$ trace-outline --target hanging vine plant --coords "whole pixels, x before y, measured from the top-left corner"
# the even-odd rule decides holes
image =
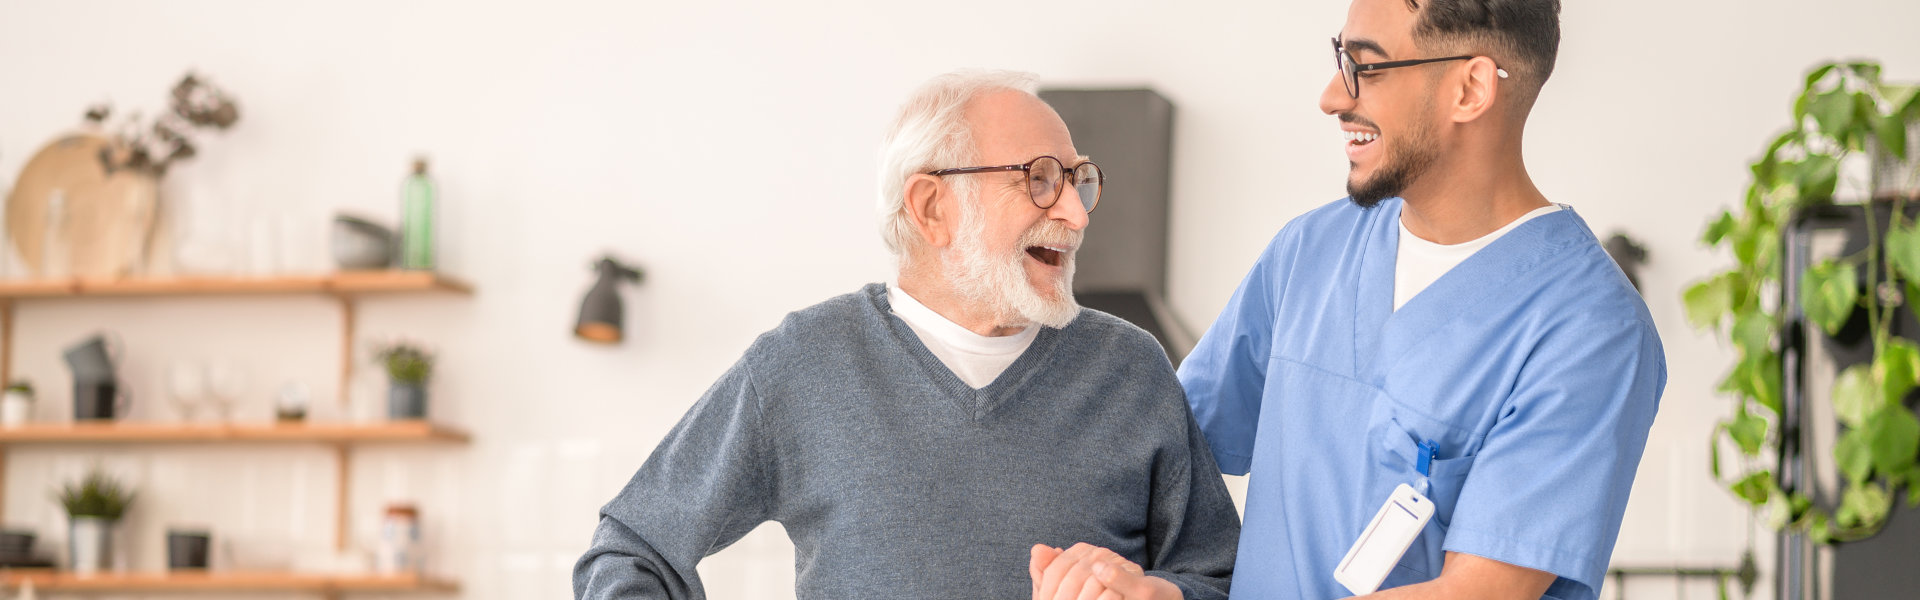
[[[1865,312],[1873,359],[1841,371],[1831,391],[1832,409],[1842,427],[1832,456],[1846,484],[1834,506],[1818,506],[1805,490],[1785,491],[1762,457],[1778,455],[1783,400],[1782,328],[1787,323],[1778,300],[1782,276],[1781,228],[1798,208],[1832,204],[1845,160],[1861,152],[1889,153],[1908,164],[1908,135],[1920,118],[1920,86],[1884,83],[1877,62],[1824,63],[1810,72],[1794,105],[1792,127],[1773,140],[1751,168],[1752,178],[1741,211],[1724,211],[1706,227],[1702,240],[1708,246],[1730,248],[1735,266],[1686,289],[1684,299],[1690,323],[1725,336],[1740,357],[1718,388],[1734,398],[1731,417],[1718,423],[1711,437],[1711,474],[1762,513],[1771,528],[1800,530],[1821,544],[1870,538],[1884,526],[1899,491],[1907,489],[1909,506],[1920,506],[1920,423],[1904,400],[1920,383],[1920,344],[1892,333],[1897,310],[1905,303],[1920,311],[1920,286],[1920,224],[1905,215],[1911,191],[1869,200],[1862,210],[1867,238],[1864,250],[1810,265],[1801,277],[1798,298],[1807,322],[1834,336],[1859,310]],[[1723,475],[1722,442],[1738,449],[1738,471]],[[1890,223],[1876,223],[1877,204],[1890,204]]]

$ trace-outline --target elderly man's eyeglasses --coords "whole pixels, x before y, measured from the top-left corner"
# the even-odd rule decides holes
[[[1104,176],[1100,168],[1094,162],[1083,162],[1070,169],[1066,169],[1059,159],[1049,156],[1042,156],[1024,164],[1014,165],[953,168],[931,171],[925,174],[938,176],[1016,171],[1024,172],[1030,198],[1035,205],[1042,209],[1048,209],[1055,205],[1063,192],[1065,184],[1070,182],[1075,188],[1086,210],[1090,213],[1098,204],[1104,181]]]
[[[1468,55],[1371,63],[1358,63],[1345,48],[1340,38],[1334,37],[1332,42],[1337,67],[1342,75],[1342,81],[1349,96],[1354,99],[1359,99],[1359,75],[1363,73],[1439,62],[1472,59],[1476,56]],[[1496,74],[1503,79],[1508,78],[1507,70],[1496,68]]]

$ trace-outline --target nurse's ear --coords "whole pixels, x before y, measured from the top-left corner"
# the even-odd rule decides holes
[[[1479,119],[1493,108],[1500,95],[1500,85],[1505,82],[1506,74],[1489,58],[1482,56],[1468,60],[1457,77],[1452,78],[1453,88],[1449,97],[1454,101],[1448,107],[1452,121],[1456,123],[1468,123]]]
[[[953,242],[960,215],[957,197],[941,178],[924,174],[914,174],[908,179],[904,188],[904,207],[913,226],[924,243],[933,248],[946,248]]]

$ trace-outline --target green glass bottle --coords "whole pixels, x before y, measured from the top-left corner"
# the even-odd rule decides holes
[[[434,224],[435,216],[435,186],[428,176],[426,159],[422,157],[414,161],[412,174],[404,181],[401,214],[401,268],[416,270],[432,270],[435,265]]]

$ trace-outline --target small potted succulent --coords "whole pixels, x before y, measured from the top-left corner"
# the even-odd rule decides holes
[[[0,426],[13,427],[26,423],[30,417],[35,397],[34,386],[27,380],[17,380],[5,387],[4,396],[0,400]]]
[[[96,466],[80,482],[66,484],[55,494],[70,518],[70,567],[76,575],[85,576],[92,575],[109,566],[114,530],[134,500],[136,495]]]
[[[389,377],[390,383],[388,399],[389,418],[396,420],[413,420],[426,418],[427,384],[430,379],[435,358],[430,352],[417,345],[404,341],[390,344],[376,350],[376,359],[382,363]]]

